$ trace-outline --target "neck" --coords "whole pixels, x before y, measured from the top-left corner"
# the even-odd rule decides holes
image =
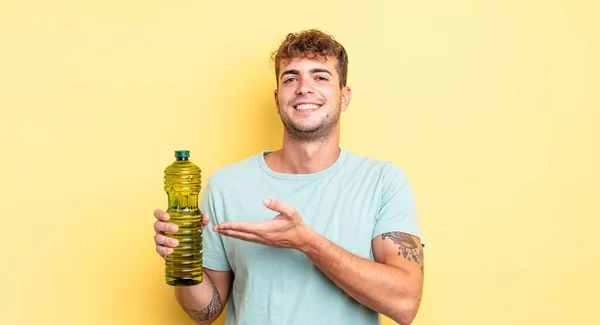
[[[306,174],[315,173],[326,169],[331,166],[336,162],[340,155],[339,140],[339,130],[335,130],[330,136],[325,139],[312,142],[301,142],[293,139],[286,133],[284,133],[283,144],[282,149],[273,152],[265,156],[265,161],[269,167],[276,172],[294,174]]]

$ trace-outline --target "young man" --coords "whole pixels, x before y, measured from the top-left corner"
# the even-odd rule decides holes
[[[352,90],[346,86],[348,58],[344,47],[329,36],[317,30],[309,30],[287,36],[274,56],[277,84],[274,94],[277,111],[284,125],[283,144],[280,150],[263,152],[237,163],[222,168],[211,175],[201,202],[205,225],[203,257],[204,281],[195,287],[175,287],[176,299],[197,324],[209,324],[216,319],[228,301],[226,324],[345,324],[379,324],[378,313],[384,314],[402,325],[411,323],[419,308],[423,285],[423,239],[416,215],[414,198],[406,175],[392,163],[363,158],[339,147],[340,114],[348,108]],[[176,230],[165,211],[155,210],[156,250],[162,256],[171,253],[178,243],[163,236],[163,232]]]

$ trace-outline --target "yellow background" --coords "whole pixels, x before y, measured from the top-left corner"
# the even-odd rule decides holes
[[[600,172],[600,88],[599,5],[594,1],[321,1],[4,1],[0,7],[0,199],[2,203],[1,324],[191,324],[163,280],[163,261],[154,253],[152,210],[166,207],[166,195],[162,188],[163,169],[172,161],[174,149],[191,149],[192,160],[202,168],[205,181],[217,168],[280,144],[282,128],[273,104],[274,75],[269,56],[287,32],[316,27],[332,34],[345,45],[350,55],[349,84],[354,92],[349,111],[343,114],[342,145],[360,154],[396,162],[409,174],[418,199],[419,217],[427,240],[425,294],[415,325],[572,324],[598,324],[600,281]]]

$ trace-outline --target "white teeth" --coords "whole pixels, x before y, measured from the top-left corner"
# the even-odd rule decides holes
[[[297,105],[296,108],[298,110],[302,110],[317,109],[321,106],[320,105],[314,104],[299,104],[301,105]]]

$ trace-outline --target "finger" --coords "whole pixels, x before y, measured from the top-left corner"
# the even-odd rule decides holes
[[[154,224],[154,228],[156,233],[173,232],[177,232],[178,230],[178,226],[174,224],[158,221],[157,220]]]
[[[220,232],[228,230],[254,234],[257,235],[261,232],[265,230],[266,226],[265,222],[227,222],[220,224],[213,227],[213,231]]]
[[[210,220],[209,216],[207,214],[203,214],[202,217],[202,223],[203,227],[207,226],[209,224]]]
[[[170,238],[165,236],[161,234],[156,234],[154,238],[155,243],[158,245],[166,246],[171,247],[176,247],[180,244],[179,243],[177,239]]]
[[[170,218],[169,214],[166,212],[160,209],[156,209],[153,214],[155,218],[156,218],[161,221],[168,221]]]
[[[257,235],[240,231],[232,230],[224,230],[220,232],[221,234],[230,237],[240,239],[246,241],[264,244],[265,240]]]
[[[280,213],[286,215],[291,216],[295,214],[296,213],[296,209],[283,203],[273,199],[266,198],[263,202],[266,207],[272,210]]]
[[[171,248],[165,247],[160,245],[156,245],[156,250],[159,255],[164,258],[167,254],[168,255],[172,254],[174,250]]]

